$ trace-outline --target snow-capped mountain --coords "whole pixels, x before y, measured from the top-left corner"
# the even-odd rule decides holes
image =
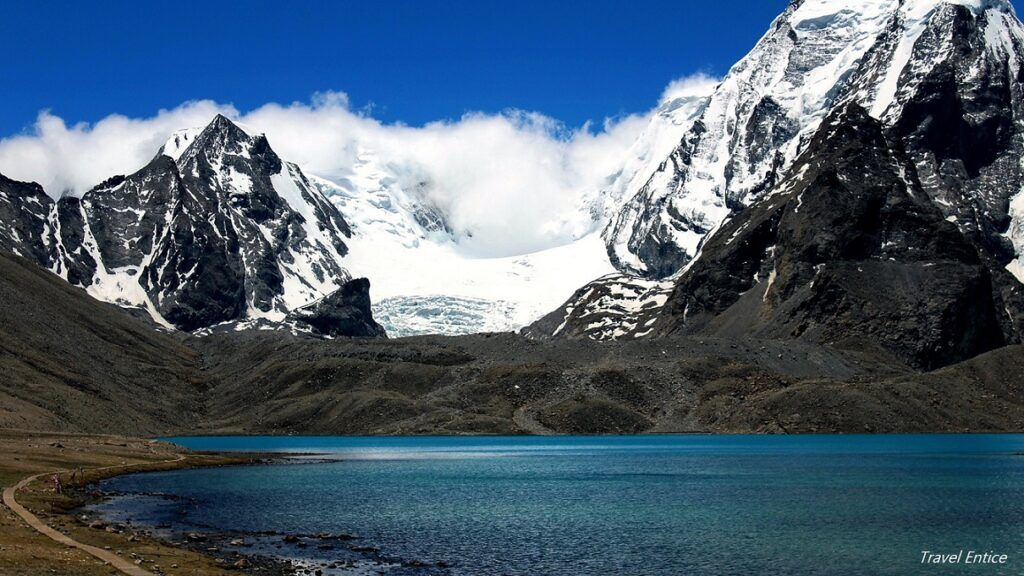
[[[694,124],[656,170],[648,174],[606,231],[610,255],[621,270],[661,279],[676,272],[695,255],[703,238],[737,208],[769,187],[792,162],[802,140],[819,124],[895,10],[897,1],[860,1],[811,0],[792,3],[750,53],[733,67],[714,91]]]
[[[39,189],[7,180],[1,183],[5,199],[17,194],[25,200],[11,235],[21,239],[12,249],[37,261],[101,300],[146,310],[156,322],[188,331],[228,322],[252,319],[284,320],[290,311],[313,303],[343,288],[351,278],[343,264],[350,230],[338,210],[315,189],[297,166],[280,160],[263,135],[252,136],[219,114],[205,129],[175,133],[150,163],[134,174],[110,178],[79,198],[66,197],[54,202]]]
[[[946,66],[959,71],[958,85],[970,90],[971,74],[998,79],[997,68],[1014,74],[1017,69],[1016,43],[1019,26],[1009,2],[1001,0],[809,0],[792,2],[752,51],[727,74],[677,148],[644,180],[605,232],[612,258],[620,270],[660,279],[674,274],[696,255],[704,238],[731,214],[757,200],[786,171],[827,113],[839,102],[853,98],[890,124],[897,122],[906,103]],[[974,39],[958,36],[958,27],[974,31]]]
[[[1024,30],[1007,0],[793,1],[753,51],[728,73],[680,144],[621,212],[607,233],[616,263],[629,272],[664,279],[653,285],[624,275],[613,280],[618,289],[607,290],[608,279],[597,280],[529,330],[533,335],[607,338],[701,332],[760,331],[773,337],[872,338],[916,365],[932,365],[1021,339],[1021,280],[1024,95],[1021,91]],[[903,349],[883,335],[886,330],[922,347],[914,350]],[[979,315],[975,327],[961,325],[964,313]],[[842,265],[874,282],[853,282]],[[803,318],[801,325],[788,325],[783,318]],[[807,206],[826,201],[817,215]],[[850,158],[834,155],[837,148],[848,151]],[[939,269],[949,273],[940,279],[930,275]]]

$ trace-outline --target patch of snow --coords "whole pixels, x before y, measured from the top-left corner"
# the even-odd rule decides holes
[[[1017,258],[1009,263],[1007,270],[1011,272],[1017,279],[1024,283],[1024,191],[1020,192],[1011,200],[1009,214],[1011,218],[1011,223],[1006,235],[1014,246]]]
[[[762,302],[767,302],[768,297],[771,289],[777,277],[777,271],[774,267],[768,276],[766,288],[762,298]]]
[[[1018,257],[1017,259],[1012,261],[1007,265],[1006,269],[1013,275],[1021,282],[1024,283],[1024,259]]]
[[[552,334],[559,335],[570,320],[584,325],[584,333],[590,338],[600,340],[614,340],[625,337],[642,337],[652,333],[657,319],[657,311],[665,305],[674,286],[673,281],[654,281],[615,272],[591,282],[583,295],[566,305],[562,324]]]
[[[202,131],[202,128],[189,128],[176,131],[172,134],[161,148],[159,153],[172,159],[177,161],[188,147]]]

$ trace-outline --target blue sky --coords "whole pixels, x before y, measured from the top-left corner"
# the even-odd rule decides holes
[[[70,123],[94,122],[114,112],[142,118],[189,100],[212,99],[247,111],[268,102],[308,101],[315,91],[345,91],[356,109],[372,104],[372,115],[386,122],[401,121],[415,126],[435,119],[457,118],[467,111],[495,112],[510,108],[538,111],[576,127],[586,121],[650,109],[670,79],[700,71],[721,75],[754,44],[787,0],[733,0],[726,2],[589,0],[570,2],[519,0],[515,2],[473,1],[378,0],[361,2],[327,1],[220,3],[213,6],[197,2],[6,2],[0,30],[4,43],[0,72],[6,87],[0,114],[0,137],[30,130],[39,111],[47,108]]]

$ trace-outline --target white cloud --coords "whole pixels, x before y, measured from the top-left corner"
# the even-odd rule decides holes
[[[456,231],[472,234],[459,244],[474,255],[499,256],[524,253],[566,243],[587,231],[592,224],[578,205],[581,190],[602,184],[646,122],[637,116],[607,121],[596,131],[589,125],[570,130],[551,118],[535,113],[511,111],[495,115],[471,113],[455,121],[437,121],[421,127],[382,124],[376,119],[350,111],[343,95],[319,95],[312,104],[266,105],[241,117],[242,122],[265,132],[273,147],[283,157],[299,163],[307,171],[333,180],[346,176],[361,149],[372,151],[388,161],[399,175],[409,178],[409,185],[427,181],[431,201],[444,210]]]
[[[446,211],[455,229],[473,234],[461,243],[465,250],[482,257],[520,254],[570,242],[594,226],[578,201],[582,193],[600,186],[621,164],[624,153],[647,123],[647,115],[635,115],[571,129],[542,114],[518,111],[495,114],[472,113],[458,120],[434,122],[421,127],[386,124],[351,108],[345,93],[332,92],[315,95],[309,103],[269,104],[243,114],[231,106],[206,100],[189,102],[149,118],[134,119],[114,114],[96,123],[67,126],[63,120],[47,112],[40,113],[32,133],[0,140],[0,172],[11,178],[39,182],[54,197],[66,192],[81,194],[111,175],[130,173],[146,165],[173,130],[204,125],[217,113],[223,113],[249,128],[265,132],[273,148],[285,159],[299,163],[307,172],[331,179],[344,178],[351,170],[360,151],[370,150],[388,161],[399,174],[413,182],[429,182],[430,199]],[[692,90],[709,79],[702,75],[674,81],[665,94]]]
[[[660,101],[665,102],[686,97],[703,96],[709,94],[714,87],[720,82],[720,79],[702,72],[693,74],[673,80],[665,89],[662,94]]]
[[[81,194],[110,176],[134,172],[149,162],[173,130],[208,123],[214,114],[237,115],[235,108],[206,101],[187,102],[172,110],[162,110],[152,117],[144,119],[132,119],[117,114],[109,116],[93,125],[79,124],[69,127],[62,119],[44,111],[39,114],[32,134],[16,136],[0,140],[0,172],[13,179],[39,182],[51,196],[59,196],[66,192]]]

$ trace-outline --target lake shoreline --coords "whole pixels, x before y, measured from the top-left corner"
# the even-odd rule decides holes
[[[448,564],[441,562],[428,562],[386,556],[376,545],[366,542],[357,534],[346,532],[289,532],[269,530],[212,529],[190,525],[186,517],[172,513],[158,522],[141,523],[118,519],[138,511],[139,506],[158,501],[181,502],[184,498],[161,492],[104,490],[103,483],[119,476],[144,475],[153,471],[141,470],[104,478],[89,485],[90,490],[76,511],[91,522],[99,522],[105,525],[129,526],[137,533],[163,542],[170,546],[186,549],[209,557],[228,568],[272,576],[311,576],[341,573],[377,573],[377,569],[400,568],[422,576],[447,573]],[[340,462],[337,458],[317,458],[319,453],[266,453],[258,461],[226,464],[217,468],[264,466],[301,466]],[[166,469],[161,471],[192,469],[187,467]],[[211,454],[232,454],[221,452],[203,452]]]
[[[177,470],[194,470],[205,468],[268,466],[281,463],[285,458],[275,454],[250,454],[240,455],[203,451],[194,454],[228,459],[224,462],[200,465],[128,470],[94,480],[84,485],[74,487],[67,491],[79,502],[76,507],[68,511],[71,516],[92,528],[105,530],[109,527],[129,539],[147,538],[173,548],[187,550],[210,559],[221,568],[235,572],[256,572],[268,576],[299,576],[305,573],[285,558],[257,554],[229,553],[224,545],[237,539],[238,535],[199,531],[183,531],[176,535],[163,533],[158,526],[138,525],[130,521],[122,522],[95,513],[92,508],[127,494],[101,490],[103,482],[121,476],[140,475]],[[174,498],[165,494],[150,493],[137,495],[155,498]]]
[[[106,522],[84,512],[88,506],[106,497],[95,489],[98,483],[114,477],[163,471],[218,467],[267,465],[282,457],[278,454],[199,452],[165,442],[137,438],[0,429],[0,480],[5,488],[36,475],[40,476],[15,493],[16,501],[46,526],[80,544],[112,554],[146,571],[158,574],[190,573],[202,576],[238,573],[235,565],[244,557],[243,568],[259,568],[260,575],[285,576],[301,573],[283,559],[218,555],[203,547],[187,545],[160,538],[130,525]],[[86,552],[52,540],[29,525],[5,506],[0,522],[0,566],[6,574],[25,576],[54,571],[65,574],[70,567],[77,576],[109,575],[112,567]],[[59,474],[62,490],[58,492],[52,480],[54,472]]]

